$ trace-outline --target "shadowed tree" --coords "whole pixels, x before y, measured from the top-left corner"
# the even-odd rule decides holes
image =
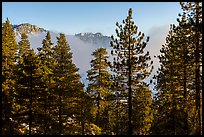
[[[115,30],[118,38],[119,39],[115,38],[115,40],[112,35],[112,40],[111,45],[113,48],[112,54],[115,58],[114,57],[113,67],[115,68],[115,72],[120,74],[120,81],[119,83],[123,85],[124,90],[127,95],[128,99],[128,134],[131,135],[133,134],[132,117],[132,92],[136,92],[138,85],[142,84],[144,79],[148,77],[151,73],[153,69],[153,61],[149,62],[151,59],[149,53],[149,52],[144,53],[144,50],[149,40],[148,36],[146,42],[143,41],[144,37],[144,33],[138,32],[138,28],[135,24],[134,26],[134,22],[132,19],[132,10],[130,7],[128,17],[124,20],[123,21],[124,26],[120,25],[117,21],[116,26],[119,28]]]
[[[4,24],[3,22],[2,35],[2,134],[15,134],[14,131],[15,130],[14,125],[15,125],[12,121],[12,115],[13,111],[15,111],[13,107],[14,106],[13,102],[15,91],[15,83],[14,72],[16,64],[15,65],[16,59],[16,55],[18,47],[18,46],[15,40],[15,35],[13,31],[12,30],[12,26],[7,17],[7,19]]]
[[[64,127],[66,126],[66,121],[68,117],[72,117],[78,114],[79,113],[80,115],[80,110],[76,109],[79,104],[80,100],[79,96],[82,94],[83,90],[83,84],[81,83],[79,74],[77,73],[78,69],[72,61],[72,54],[70,51],[70,47],[67,42],[64,34],[60,34],[60,35],[57,39],[57,44],[54,48],[53,57],[55,62],[54,65],[54,72],[53,70],[54,75],[53,78],[55,82],[55,90],[57,106],[53,112],[58,111],[58,116],[55,118],[58,118],[58,127],[57,125],[58,134],[65,134],[65,130],[67,135],[69,132]],[[74,133],[74,129],[71,129],[70,134]]]
[[[104,116],[104,118],[101,117],[103,117],[102,113],[106,110],[108,114],[108,109],[107,109],[110,104],[107,98],[112,95],[112,92],[110,92],[111,83],[111,75],[109,72],[109,62],[107,61],[108,57],[107,52],[105,48],[100,48],[95,51],[91,54],[95,57],[94,58],[91,62],[91,69],[87,71],[88,75],[88,79],[90,83],[89,82],[88,88],[89,94],[93,97],[96,102],[97,110],[95,121],[96,125],[97,125],[103,129],[104,129],[103,134],[107,134],[106,132],[106,128],[109,123],[109,119],[108,116]]]
[[[43,101],[42,101],[43,106],[42,106],[44,110],[44,126],[43,124],[44,130],[44,135],[49,134],[50,130],[49,132],[50,129],[49,129],[51,117],[50,116],[50,108],[52,104],[52,86],[51,84],[53,72],[53,59],[52,57],[53,51],[51,46],[54,44],[51,42],[51,37],[50,32],[47,32],[46,38],[42,40],[42,47],[40,48],[38,48],[38,56],[40,59],[42,63],[42,67],[41,67],[43,74],[43,83],[44,83],[42,87],[41,96],[43,97]]]

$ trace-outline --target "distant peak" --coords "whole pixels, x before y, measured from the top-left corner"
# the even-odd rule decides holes
[[[37,25],[33,25],[29,23],[21,23],[23,24],[16,25],[12,25],[12,27],[15,33],[19,35],[21,35],[22,33],[31,34],[29,33],[41,32],[45,32],[47,31],[43,28],[38,27]]]
[[[74,35],[77,36],[91,36],[102,37],[104,35],[102,33],[98,32],[94,34],[95,33],[89,32],[85,32],[87,33],[79,33]]]
[[[87,43],[93,44],[99,46],[97,47],[101,47],[105,45],[109,45],[110,43],[111,38],[108,36],[101,35],[103,34],[99,32],[95,33],[87,32],[85,33],[79,33],[74,35],[79,38],[81,40]]]

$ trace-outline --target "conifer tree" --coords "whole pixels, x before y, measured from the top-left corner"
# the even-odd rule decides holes
[[[109,64],[111,64],[107,61],[108,57],[107,52],[105,48],[99,48],[92,53],[92,56],[94,56],[94,58],[91,62],[91,69],[87,71],[88,75],[88,79],[90,83],[89,83],[88,87],[89,95],[90,93],[96,102],[97,110],[96,116],[96,120],[95,122],[99,127],[103,127],[102,129],[106,127],[103,126],[107,126],[108,124],[107,119],[108,121],[107,115],[106,117],[102,119],[102,114],[107,108],[110,101],[107,101],[107,98],[112,95],[111,94],[110,90],[111,84],[111,75],[109,72]],[[103,134],[107,134],[105,130]],[[102,121],[106,119],[106,123],[105,121]],[[108,110],[106,110],[107,112],[108,114]]]
[[[113,52],[112,50],[113,55],[115,55],[117,59],[117,63],[115,60],[113,64],[116,69],[117,73],[121,73],[121,78],[120,83],[124,85],[125,91],[128,95],[128,134],[131,135],[133,134],[132,117],[132,92],[136,92],[138,85],[142,84],[144,79],[148,77],[152,71],[153,67],[149,70],[148,69],[152,64],[154,62],[149,63],[150,59],[151,59],[148,51],[144,55],[144,48],[146,47],[148,40],[149,42],[149,37],[147,37],[147,41],[146,42],[142,41],[144,38],[144,33],[138,32],[138,28],[135,24],[134,26],[134,22],[132,19],[132,10],[130,7],[128,17],[124,20],[123,21],[124,26],[120,25],[117,21],[116,26],[119,28],[115,30],[117,31],[116,32],[118,39],[114,39],[112,36],[112,40],[111,45],[113,48]]]
[[[189,114],[188,109],[192,108],[191,107],[190,103],[188,103],[193,101],[189,100],[189,96],[192,96],[190,92],[190,86],[189,86],[192,80],[191,77],[192,74],[193,76],[193,68],[191,63],[192,61],[192,57],[190,56],[191,48],[190,49],[191,38],[189,37],[191,34],[190,28],[189,30],[182,26],[184,25],[188,22],[186,22],[186,17],[184,14],[181,18],[181,21],[179,21],[179,26],[177,26],[175,31],[177,36],[176,39],[178,48],[176,49],[178,57],[177,59],[178,65],[176,69],[177,69],[178,73],[178,79],[180,83],[181,88],[180,89],[183,94],[182,102],[181,106],[183,110],[182,109],[184,117],[180,119],[184,119],[183,123],[184,125],[183,130],[184,134],[186,134],[188,135],[190,130],[189,125]],[[188,72],[187,70],[192,70]]]
[[[188,24],[186,18],[185,13],[179,22],[179,26],[171,25],[170,31],[168,36],[166,40],[166,45],[164,45],[160,51],[163,55],[158,56],[161,64],[161,67],[158,72],[157,79],[157,83],[156,87],[158,91],[157,99],[158,107],[158,112],[161,113],[161,112],[166,113],[164,116],[172,122],[172,127],[167,133],[164,129],[165,125],[169,125],[169,121],[161,121],[156,123],[160,123],[162,130],[166,134],[192,134],[194,131],[193,126],[190,127],[190,125],[194,125],[193,119],[195,119],[193,115],[195,107],[192,104],[194,99],[194,92],[195,88],[194,78],[195,63],[194,56],[192,56],[192,53],[195,53],[192,47],[195,47],[193,42],[195,37],[190,28],[186,26]],[[172,113],[172,117],[167,114],[167,111]],[[158,119],[159,120],[163,119],[160,116]],[[169,104],[169,106],[166,105]]]
[[[81,104],[79,104],[79,99],[81,98],[76,98],[82,93],[83,89],[83,84],[81,83],[79,74],[77,73],[78,69],[72,62],[72,54],[70,50],[70,48],[66,40],[66,38],[64,34],[60,34],[60,35],[57,39],[57,44],[54,48],[54,50],[53,57],[55,62],[54,65],[54,69],[53,73],[54,73],[55,89],[56,98],[57,106],[56,111],[58,112],[58,116],[56,117],[58,122],[57,130],[60,135],[65,133],[65,131],[66,131],[68,135],[69,133],[63,128],[70,125],[64,125],[68,117],[72,117],[80,113],[79,111],[74,108]],[[75,131],[69,131],[73,133]]]
[[[52,102],[51,98],[52,94],[52,88],[51,84],[53,72],[53,60],[52,55],[53,51],[51,46],[54,44],[51,41],[51,37],[50,32],[47,32],[46,38],[42,40],[42,47],[40,48],[38,48],[38,56],[40,59],[42,63],[41,65],[42,65],[43,78],[43,82],[44,84],[42,87],[42,91],[41,98],[43,98],[43,103],[42,101],[43,106],[44,116],[44,125],[43,123],[44,131],[44,135],[49,134],[49,129],[51,117],[50,119],[50,112],[49,108],[52,107]]]
[[[172,25],[170,32],[167,38],[167,45],[162,47],[161,51],[162,55],[159,56],[161,67],[157,76],[157,90],[159,91],[157,99],[158,107],[158,111],[161,113],[160,107],[164,113],[166,108],[166,110],[171,109],[173,116],[165,115],[167,119],[171,119],[173,128],[167,132],[164,129],[165,126],[161,124],[162,123],[167,125],[169,122],[164,120],[160,123],[161,127],[166,134],[194,134],[195,128],[196,126],[196,134],[201,134],[201,112],[202,112],[200,107],[201,105],[200,101],[201,89],[201,73],[200,75],[201,68],[199,67],[202,59],[200,57],[202,49],[201,46],[201,36],[202,34],[199,27],[202,22],[201,15],[202,7],[199,3],[181,3],[181,6],[184,11],[183,15],[179,14],[182,18],[181,19],[177,19],[179,23],[179,26]],[[172,105],[168,106],[166,104],[167,102]],[[176,86],[178,88],[172,88],[172,86]],[[194,100],[196,102],[194,106],[193,104]],[[197,25],[195,24],[197,19]],[[167,100],[164,98],[170,98]],[[163,119],[160,117],[159,120]]]
[[[42,73],[40,69],[40,61],[35,54],[33,49],[30,49],[30,43],[26,34],[24,32],[21,36],[21,40],[19,43],[19,50],[17,62],[17,69],[15,72],[17,79],[17,83],[16,87],[17,91],[16,98],[16,104],[18,104],[17,111],[16,109],[17,115],[16,120],[19,122],[21,127],[24,125],[28,125],[28,131],[25,132],[25,134],[29,134],[29,135],[37,133],[34,131],[34,127],[36,128],[37,124],[36,123],[36,116],[39,115],[38,104],[38,99],[37,97],[40,91],[39,87],[42,83],[41,79],[42,77]]]
[[[14,124],[12,120],[13,110],[14,109],[13,106],[14,106],[13,102],[15,91],[15,82],[14,75],[15,63],[18,46],[15,40],[15,35],[13,31],[12,30],[12,26],[7,17],[7,19],[4,24],[3,22],[2,37],[2,134],[15,134]]]
[[[186,49],[184,44],[183,46],[182,44],[185,37],[181,37],[180,29],[174,25],[171,25],[171,27],[168,35],[166,39],[166,44],[162,45],[162,49],[160,51],[162,54],[158,56],[161,64],[161,69],[160,67],[158,72],[157,79],[157,84],[156,88],[158,91],[157,97],[158,107],[158,113],[165,113],[157,118],[159,119],[157,120],[161,120],[157,126],[158,129],[160,127],[164,129],[159,131],[161,132],[159,133],[166,134],[171,134],[175,135],[178,134],[182,134],[183,126],[182,128],[183,123],[181,115],[183,115],[184,114],[182,105],[185,104],[182,92],[183,88],[183,83],[185,84],[186,81],[185,78],[183,80],[183,72],[185,73],[185,70],[183,71],[183,67],[184,67],[182,63],[185,61],[183,57],[183,48]]]
[[[181,2],[180,4],[183,10],[184,14],[188,15],[187,16],[187,23],[182,25],[184,26],[183,27],[191,29],[192,33],[192,37],[193,43],[191,49],[192,47],[192,56],[194,56],[194,64],[193,64],[195,67],[194,74],[195,95],[196,113],[196,134],[198,135],[202,134],[202,97],[201,99],[202,91],[201,85],[202,81],[201,76],[202,67],[201,69],[202,63],[202,28],[202,2],[185,2],[187,3]]]
[[[141,135],[150,135],[151,133],[150,131],[152,123],[153,118],[152,107],[152,97],[151,92],[148,88],[148,86],[144,85],[139,85],[137,90],[133,96],[133,125],[136,125],[133,132],[135,132],[132,134]]]

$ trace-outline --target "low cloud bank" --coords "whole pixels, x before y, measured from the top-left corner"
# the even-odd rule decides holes
[[[81,81],[87,86],[88,82],[86,79],[87,74],[85,73],[91,68],[90,66],[90,62],[93,58],[91,54],[94,51],[98,48],[97,46],[89,43],[87,43],[81,40],[77,37],[73,35],[66,35],[66,38],[70,46],[73,58],[73,61],[75,65],[79,68],[79,73],[81,77]],[[159,67],[159,60],[153,56],[156,56],[160,54],[160,50],[163,44],[165,44],[165,40],[169,30],[169,25],[164,25],[162,26],[158,26],[150,29],[148,33],[144,35],[151,37],[145,49],[145,51],[149,51],[151,57],[154,62],[153,64],[154,66],[154,70],[152,74],[147,80],[147,81],[155,74]],[[29,34],[28,37],[31,44],[31,48],[33,48],[37,53],[37,48],[42,46],[42,40],[45,38],[46,34],[44,31],[43,33],[39,33]],[[51,35],[52,42],[56,45],[57,41],[56,37],[59,36],[59,33],[51,32],[50,31]],[[112,49],[109,44],[104,46],[105,48],[106,46],[110,59],[109,58],[110,62],[113,58],[110,53]],[[20,41],[20,38],[18,36],[16,37],[17,41]],[[153,90],[153,86],[150,86],[151,90]]]

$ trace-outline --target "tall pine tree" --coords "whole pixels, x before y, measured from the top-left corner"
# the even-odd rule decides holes
[[[128,17],[124,20],[123,21],[124,26],[118,24],[118,21],[116,24],[117,27],[116,32],[118,39],[114,39],[112,36],[112,40],[111,45],[113,48],[113,52],[112,50],[113,55],[115,55],[117,59],[113,64],[116,69],[117,73],[120,73],[122,78],[121,77],[120,84],[124,85],[125,90],[128,95],[128,134],[131,135],[133,134],[132,111],[132,92],[136,92],[138,87],[138,86],[143,84],[143,80],[149,76],[153,68],[152,63],[153,65],[153,61],[149,62],[151,59],[149,53],[149,52],[144,53],[144,48],[146,47],[148,40],[149,42],[149,38],[148,36],[146,42],[142,41],[144,38],[144,33],[138,32],[138,28],[135,24],[134,26],[134,22],[132,19],[132,10],[130,7]]]
[[[12,30],[12,26],[10,22],[7,17],[7,19],[4,24],[3,22],[2,37],[2,133],[5,134],[15,134],[14,131],[15,130],[14,125],[15,125],[12,121],[12,116],[14,111],[15,111],[13,107],[14,106],[13,102],[15,94],[15,85],[16,81],[14,77],[14,71],[16,64],[15,65],[16,59],[16,55],[18,47],[18,46],[15,40],[15,35],[13,31]]]
[[[179,26],[172,25],[171,29],[167,38],[166,44],[161,50],[162,55],[159,56],[161,67],[157,76],[157,90],[159,91],[157,99],[158,107],[158,111],[167,113],[167,110],[171,111],[172,115],[168,117],[168,114],[162,115],[171,121],[172,125],[172,129],[167,132],[164,130],[165,124],[169,126],[168,121],[160,120],[162,119],[159,114],[157,119],[162,121],[158,122],[163,130],[159,130],[167,134],[201,134],[201,96],[201,67],[201,51],[202,53],[201,39],[202,33],[200,29],[200,24],[202,24],[202,7],[200,3],[181,3],[181,6],[184,11],[183,15],[179,14],[183,18],[179,19]],[[169,106],[165,105],[168,101]],[[157,128],[160,128],[158,123]],[[175,86],[178,88],[171,88]],[[168,97],[168,100],[164,99]]]
[[[54,61],[52,55],[53,51],[51,46],[54,44],[51,41],[51,37],[50,32],[47,32],[46,38],[42,40],[42,47],[40,48],[38,48],[38,55],[42,63],[41,66],[42,64],[43,79],[42,93],[41,95],[43,99],[42,100],[42,108],[44,112],[44,125],[43,123],[44,131],[44,135],[49,134],[49,128],[51,119],[50,114],[50,109],[52,106],[52,100],[53,102],[52,96],[52,92],[53,88],[52,83],[53,69],[53,65]]]
[[[196,113],[196,134],[198,135],[202,134],[202,97],[201,99],[202,93],[202,89],[201,85],[202,81],[201,77],[202,67],[201,69],[202,63],[202,21],[202,2],[185,2],[187,3],[182,2],[180,3],[184,13],[185,14],[187,15],[187,23],[183,25],[183,27],[191,29],[192,33],[192,37],[193,43],[191,49],[192,47],[193,53],[192,51],[192,56],[194,56],[194,64],[195,71],[194,69],[195,75],[194,74],[195,95]]]
[[[58,134],[73,134],[75,131],[73,129],[69,130],[66,131],[65,127],[69,127],[71,125],[67,125],[67,121],[68,117],[74,118],[79,112],[80,114],[80,110],[76,110],[77,106],[80,105],[79,102],[80,98],[78,98],[83,91],[83,84],[81,83],[79,74],[77,73],[78,69],[72,62],[72,54],[70,50],[70,48],[66,40],[66,38],[64,34],[60,34],[60,35],[57,39],[57,44],[54,48],[54,50],[53,57],[55,62],[54,65],[54,72],[53,70],[54,76],[53,75],[56,86],[55,90],[57,106],[56,110],[58,113],[56,118],[58,119],[58,127],[57,125]]]
[[[32,134],[36,134],[35,128],[38,128],[38,124],[36,122],[36,118],[39,112],[38,105],[38,101],[37,97],[40,92],[40,88],[39,88],[42,83],[41,79],[42,77],[42,73],[40,67],[40,61],[36,55],[33,49],[30,49],[30,43],[28,39],[28,37],[24,32],[21,36],[21,40],[19,43],[19,49],[17,67],[16,73],[17,81],[16,90],[17,88],[16,103],[18,106],[17,115],[16,119],[21,125],[19,126],[24,127],[25,127],[25,129],[24,133],[27,134],[31,135]],[[28,124],[28,128],[27,130],[27,126]]]
[[[185,81],[182,76],[183,76],[183,52],[182,48],[186,48],[182,45],[184,39],[182,38],[180,33],[180,29],[174,25],[171,25],[171,27],[168,35],[166,39],[166,44],[162,45],[162,49],[160,51],[162,54],[158,56],[159,60],[160,60],[161,66],[158,71],[156,88],[158,92],[157,96],[157,100],[155,102],[158,106],[157,110],[157,114],[154,116],[158,115],[159,116],[154,118],[158,120],[157,123],[156,121],[157,125],[155,128],[156,132],[160,131],[159,135],[160,134],[171,134],[175,135],[178,134],[182,134],[183,124],[183,117],[180,116],[185,114],[184,113],[182,107],[182,105],[186,102],[182,101],[184,100],[182,91],[183,89],[183,82]],[[161,130],[157,130],[158,128],[162,128]],[[163,113],[160,116],[159,113]]]
[[[90,83],[89,83],[88,87],[89,95],[90,93],[96,102],[97,109],[96,118],[96,122],[95,120],[96,125],[97,125],[103,129],[104,129],[103,134],[107,134],[108,124],[109,119],[107,115],[102,118],[103,117],[102,113],[106,110],[108,114],[108,110],[107,109],[110,104],[110,101],[107,100],[112,93],[111,91],[110,93],[111,81],[111,74],[108,72],[110,71],[109,66],[110,63],[107,61],[108,57],[107,52],[105,48],[100,48],[96,50],[91,54],[95,57],[94,58],[91,62],[91,69],[87,71],[88,75],[88,79]]]

